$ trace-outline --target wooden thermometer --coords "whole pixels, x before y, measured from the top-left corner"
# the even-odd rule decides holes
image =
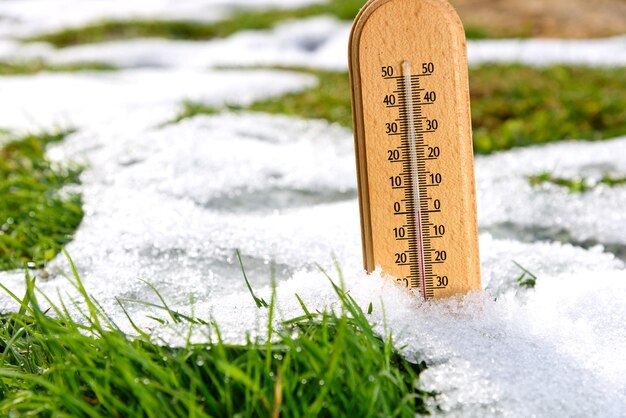
[[[349,56],[364,259],[365,268],[369,273],[379,266],[409,288],[418,290],[425,299],[445,297],[480,288],[480,280],[475,192],[465,37],[461,22],[453,8],[444,0],[369,0],[361,10],[353,24],[349,49]]]

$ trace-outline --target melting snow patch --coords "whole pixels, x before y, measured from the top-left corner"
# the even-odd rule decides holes
[[[159,302],[141,278],[153,284],[175,310],[185,313],[217,321],[226,340],[241,343],[246,332],[262,336],[267,313],[254,307],[233,253],[239,247],[253,285],[261,297],[269,298],[270,263],[276,264],[279,319],[302,314],[294,293],[298,293],[310,309],[336,308],[339,304],[327,279],[317,270],[316,261],[332,272],[331,253],[336,256],[344,270],[346,287],[364,308],[372,301],[374,309],[371,319],[381,334],[390,330],[407,357],[426,360],[429,365],[421,383],[425,389],[440,392],[435,402],[447,416],[618,416],[626,409],[626,363],[622,354],[626,348],[626,334],[623,326],[626,271],[622,262],[599,247],[587,250],[567,244],[544,242],[526,243],[481,235],[481,259],[485,290],[461,298],[424,303],[377,273],[368,276],[361,272],[360,237],[351,132],[322,121],[306,121],[280,116],[245,113],[198,117],[165,127],[131,134],[88,127],[48,151],[52,158],[88,161],[89,167],[82,177],[85,218],[68,250],[77,264],[86,288],[115,320],[129,328],[115,298]],[[606,143],[607,153],[596,152],[596,144],[571,143],[513,151],[477,159],[480,211],[481,227],[488,227],[507,213],[517,221],[540,218],[512,211],[496,193],[515,201],[511,190],[517,190],[528,211],[540,211],[553,197],[533,197],[547,192],[524,187],[525,176],[558,161],[565,170],[610,163],[619,169],[624,139]],[[132,302],[124,302],[138,325],[153,330],[153,339],[173,345],[185,343],[187,326],[163,326],[146,317],[163,313]],[[38,283],[48,296],[77,297],[76,292],[62,275],[70,273],[67,261],[60,255],[48,265],[49,278]],[[591,193],[582,217],[594,220],[593,236],[601,239],[603,229],[617,229],[608,216],[596,218],[594,206],[605,202],[601,196]],[[569,208],[581,196],[558,193],[563,205],[551,207],[545,224],[568,218],[577,229]],[[513,263],[514,259],[538,276],[535,289],[520,288],[515,279],[522,273]],[[18,294],[23,291],[22,272],[2,272],[0,280]],[[193,328],[193,341],[207,340],[211,330],[201,326]],[[0,307],[15,307],[6,295],[0,295]],[[538,152],[547,163],[539,163]]]
[[[582,243],[599,243],[616,247],[626,255],[626,225],[624,221],[624,209],[626,205],[626,186],[600,186],[587,192],[573,193],[566,188],[557,186],[531,186],[529,177],[547,172],[557,177],[571,178],[586,177],[598,179],[607,174],[626,177],[626,136],[612,140],[592,143],[574,141],[514,150],[485,157],[476,157],[476,164],[479,216],[479,225],[495,234],[522,239],[535,239],[539,237]]]
[[[259,115],[222,115],[214,117],[201,117],[147,133],[111,136],[110,131],[83,130],[49,151],[52,158],[67,159],[81,153],[80,161],[89,162],[89,169],[82,175],[85,218],[68,250],[75,258],[88,285],[98,298],[113,303],[115,296],[139,296],[137,278],[151,279],[168,298],[187,306],[187,291],[196,292],[199,301],[243,288],[240,273],[232,257],[238,247],[248,256],[252,271],[257,268],[263,273],[254,284],[268,284],[269,276],[265,270],[270,259],[275,258],[281,277],[288,277],[294,270],[328,258],[335,242],[339,256],[354,252],[353,242],[359,238],[358,208],[355,201],[354,170],[351,142],[343,141],[351,135],[344,129],[321,122],[311,122]],[[61,256],[49,268],[66,263]],[[42,285],[58,286],[59,280],[52,280]]]
[[[57,63],[88,61],[101,61],[124,67],[147,66],[158,66],[194,68],[223,65],[285,65],[340,70],[347,70],[347,47],[351,24],[332,17],[319,16],[306,19],[285,22],[268,31],[242,31],[228,38],[202,42],[153,39],[139,39],[90,45],[80,45],[59,50],[16,47],[13,53],[16,57],[38,57]],[[541,39],[468,40],[468,60],[471,65],[515,62],[533,65],[550,65],[557,64],[603,66],[626,66],[626,35],[602,39],[582,40]]]
[[[162,20],[213,21],[227,17],[233,10],[244,8],[266,8],[270,7],[289,8],[300,7],[309,4],[322,2],[324,0],[187,0],[183,2],[172,0],[136,0],[132,1],[120,0],[95,1],[67,0],[3,0],[0,12],[0,37],[24,37],[73,27],[77,27],[105,20],[155,19]]]
[[[199,101],[209,105],[220,106],[226,103],[245,105],[261,99],[300,90],[316,83],[315,78],[307,75],[280,71],[210,71],[137,69],[118,72],[43,73],[32,76],[0,77],[0,127],[4,129],[32,131],[34,125],[41,128],[64,127],[89,127],[95,130],[105,130],[109,132],[117,128],[119,132],[139,131],[162,124],[172,119],[181,109],[183,100]]]
[[[626,66],[626,36],[618,36],[613,38],[578,40],[548,39],[513,39],[468,41],[468,57],[470,64],[495,63],[506,63],[515,62],[539,66],[556,64],[600,66]]]
[[[288,21],[278,25],[271,31],[241,31],[227,38],[208,41],[189,41],[156,39],[135,39],[94,44],[79,45],[62,49],[44,48],[34,48],[27,44],[22,46],[15,44],[13,54],[15,58],[39,58],[54,63],[61,64],[79,62],[103,62],[122,67],[150,66],[184,68],[203,68],[217,66],[286,65],[343,70],[347,69],[347,45],[350,27],[344,22],[331,17],[321,16],[302,20]],[[4,55],[10,58],[11,50],[7,44]]]

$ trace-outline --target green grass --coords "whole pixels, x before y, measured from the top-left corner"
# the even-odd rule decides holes
[[[472,115],[475,150],[481,153],[566,139],[600,140],[626,134],[626,68],[595,68],[554,66],[541,69],[516,65],[492,65],[470,70],[470,80]]]
[[[464,24],[465,33],[466,39],[493,39],[516,38],[529,38],[533,36],[532,29],[533,28],[522,25],[518,25],[506,27],[499,27],[481,26],[469,24]]]
[[[324,119],[350,127],[352,122],[352,117],[350,105],[350,88],[347,78],[347,73],[341,72],[333,72],[297,69],[314,75],[318,78],[319,83],[317,87],[306,90],[300,93],[289,94],[279,97],[257,102],[245,107],[246,110],[258,111],[275,114],[283,114],[312,119]],[[200,102],[183,102],[183,109],[174,121],[178,121],[199,114],[217,114],[221,109],[205,105]],[[226,106],[231,110],[242,110],[242,107],[234,106]]]
[[[80,167],[55,167],[44,155],[46,145],[63,139],[68,132],[28,135],[0,146],[0,222],[0,270],[28,267],[42,267],[61,250],[62,246],[71,239],[82,218],[81,197],[77,194],[60,193],[63,187],[79,182]]]
[[[311,313],[302,303],[303,315],[285,322],[278,329],[271,326],[274,313],[275,292],[267,308],[270,319],[266,334],[273,342],[265,343],[249,340],[245,345],[228,345],[221,340],[218,328],[210,322],[182,315],[162,305],[166,321],[214,330],[214,342],[202,345],[188,343],[182,348],[165,347],[154,343],[144,331],[136,328],[136,337],[126,334],[101,311],[97,302],[88,295],[74,269],[74,283],[82,296],[74,305],[83,309],[80,324],[69,315],[65,305],[53,306],[49,312],[43,310],[39,299],[43,296],[35,288],[35,280],[26,276],[27,291],[23,298],[12,295],[20,306],[19,312],[0,315],[0,416],[83,417],[141,417],[278,416],[293,417],[304,416],[413,417],[416,413],[425,414],[424,399],[431,395],[415,387],[424,365],[409,363],[394,350],[390,336],[384,340],[376,336],[365,314],[348,294],[332,283],[342,304],[342,313]]]
[[[6,62],[0,61],[0,76],[15,75],[28,75],[46,71],[51,72],[65,72],[88,71],[111,71],[116,69],[114,66],[100,63],[81,63],[62,65],[54,65],[48,64],[40,60],[30,60],[28,61]]]
[[[537,280],[537,276],[521,265],[513,260],[513,262],[522,272],[522,274],[516,278],[516,281],[520,287],[529,288],[535,288]]]
[[[78,28],[70,28],[26,39],[28,41],[41,41],[48,42],[57,47],[65,47],[73,45],[143,37],[157,37],[170,39],[203,40],[226,37],[242,30],[258,30],[269,29],[279,22],[289,19],[299,19],[324,14],[332,15],[340,19],[347,20],[353,19],[364,2],[363,0],[332,0],[327,3],[312,5],[294,9],[273,9],[262,11],[237,11],[227,19],[221,21],[206,23],[185,21],[141,20],[105,21]]]
[[[570,179],[555,176],[549,172],[545,172],[528,178],[531,185],[536,186],[547,184],[551,184],[566,188],[572,193],[578,193],[590,191],[602,185],[610,187],[614,187],[626,185],[626,176],[614,176],[610,174],[606,174],[599,179],[596,180],[592,180],[581,177]]]
[[[518,147],[569,139],[599,140],[626,134],[626,72],[623,67],[613,69],[557,66],[542,68],[537,68],[514,65],[490,65],[470,69],[470,86],[474,148],[477,153],[486,153]],[[273,113],[278,113],[310,118],[322,118],[351,128],[350,95],[348,77],[345,72],[330,72],[297,69],[318,76],[319,86],[304,91],[255,103],[245,109]],[[215,113],[221,110],[195,102],[186,102],[176,121],[201,113]],[[243,109],[231,105],[229,109]]]

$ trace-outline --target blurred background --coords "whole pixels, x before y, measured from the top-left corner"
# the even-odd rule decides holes
[[[593,0],[589,1],[579,0],[533,0],[525,1],[503,0],[455,0],[451,3],[456,7],[466,26],[483,28],[488,36],[527,36],[538,37],[571,38],[603,37],[622,34],[626,32],[626,3],[622,0]]]

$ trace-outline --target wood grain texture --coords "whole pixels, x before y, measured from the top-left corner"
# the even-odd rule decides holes
[[[453,8],[444,0],[369,0],[355,19],[350,39],[349,56],[364,261],[365,269],[370,272],[378,266],[413,289],[420,289],[425,297],[445,297],[480,288],[480,279],[473,161],[465,37],[462,25]],[[402,68],[404,60],[410,63],[411,83],[406,83]],[[407,91],[411,94],[414,122],[409,124]],[[411,129],[418,151],[411,154],[408,146]],[[419,190],[415,195],[411,186],[414,180],[419,183]],[[392,186],[399,176],[402,180],[399,187]],[[393,153],[399,157],[394,162]],[[393,132],[395,122],[398,131]]]

